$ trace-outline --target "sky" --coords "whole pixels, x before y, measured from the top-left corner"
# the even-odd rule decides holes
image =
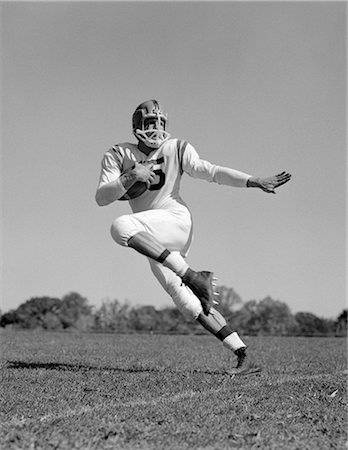
[[[169,115],[168,129],[173,137],[189,140],[203,159],[257,176],[270,176],[285,170],[292,174],[291,182],[279,188],[275,196],[256,189],[230,188],[183,176],[181,192],[194,217],[194,241],[187,261],[194,270],[212,270],[218,278],[218,284],[233,288],[245,302],[271,297],[287,304],[292,312],[310,312],[320,317],[335,318],[346,305],[346,4],[341,2],[1,2],[2,49],[1,80],[2,113],[1,172],[1,311],[6,312],[33,297],[49,296],[61,298],[70,292],[78,292],[97,308],[105,301],[116,299],[138,305],[171,306],[172,302],[153,276],[146,259],[131,249],[119,246],[111,239],[110,226],[115,218],[131,211],[127,202],[117,202],[100,208],[94,200],[103,154],[116,142],[135,141],[131,128],[131,116],[137,105],[150,97],[160,101]]]

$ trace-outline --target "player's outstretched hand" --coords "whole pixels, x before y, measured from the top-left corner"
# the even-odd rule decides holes
[[[260,178],[259,181],[259,186],[264,192],[276,194],[275,189],[291,180],[291,174],[288,173],[284,171],[283,172],[277,175],[265,178]]]
[[[275,189],[284,184],[288,182],[291,178],[291,174],[284,171],[277,175],[269,177],[263,178],[257,178],[251,177],[248,181],[248,186],[253,187],[257,187],[261,189],[267,193],[271,193],[276,194]]]

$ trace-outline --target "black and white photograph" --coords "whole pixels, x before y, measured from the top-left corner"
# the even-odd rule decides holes
[[[5,450],[194,450],[251,449],[314,450],[343,449],[348,447],[347,412],[347,7],[346,1],[52,1],[1,1],[1,235],[0,376],[1,380],[0,447]]]

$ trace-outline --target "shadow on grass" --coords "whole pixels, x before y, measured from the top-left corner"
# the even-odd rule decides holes
[[[163,367],[142,367],[141,365],[128,367],[101,367],[82,364],[56,363],[54,362],[48,363],[16,361],[8,361],[4,366],[8,369],[42,369],[47,370],[70,371],[79,371],[83,370],[88,371],[103,371],[114,372],[137,373],[155,372],[160,373],[166,372],[173,373],[188,373],[192,374],[195,373],[215,375],[224,375],[226,372],[214,370],[200,369],[195,369],[183,371],[179,371]]]

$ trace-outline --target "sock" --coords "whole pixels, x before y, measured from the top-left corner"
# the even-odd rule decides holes
[[[223,340],[223,345],[227,348],[233,351],[235,351],[242,347],[247,347],[245,343],[241,340],[237,332],[234,332],[229,335]]]
[[[167,257],[166,255],[163,261],[159,261],[166,267],[167,267],[177,274],[181,278],[185,273],[189,267],[179,252],[168,252],[168,253]]]

